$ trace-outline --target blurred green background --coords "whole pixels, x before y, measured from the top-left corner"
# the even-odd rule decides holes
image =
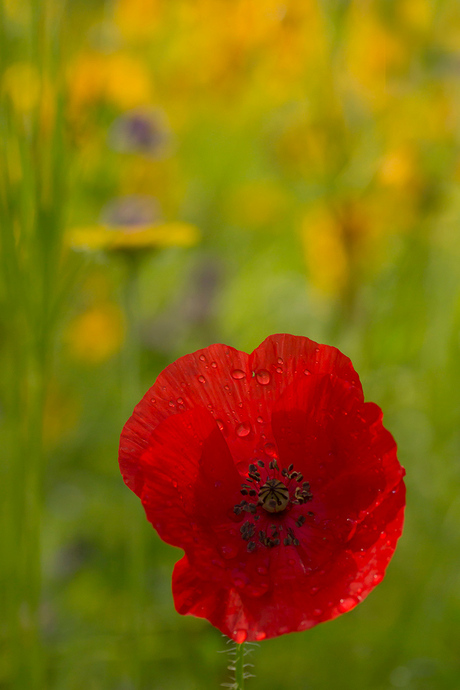
[[[140,503],[122,483],[117,464],[118,436],[135,403],[167,364],[186,353],[219,341],[250,352],[270,333],[289,332],[337,346],[350,356],[362,378],[366,397],[381,405],[407,471],[408,503],[405,531],[383,583],[356,610],[314,629],[264,642],[254,653],[255,674],[248,689],[453,690],[460,687],[460,401],[460,3],[449,0],[2,0],[0,19],[0,242],[1,252],[0,313],[1,529],[0,552],[0,690],[154,690],[214,688],[227,681],[225,639],[205,621],[175,614],[170,588],[172,566],[181,553],[163,544],[146,521]]]

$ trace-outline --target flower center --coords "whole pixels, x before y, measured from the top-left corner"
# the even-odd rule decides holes
[[[261,488],[258,493],[259,501],[263,508],[270,513],[277,513],[283,511],[287,506],[289,502],[289,491],[284,483],[276,479],[269,479]]]
[[[280,470],[276,460],[270,460],[267,469],[263,460],[257,460],[257,466],[253,464],[249,465],[248,478],[242,485],[241,494],[249,499],[244,499],[234,507],[235,514],[239,515],[244,512],[248,513],[248,518],[239,530],[243,539],[248,542],[247,550],[252,553],[259,545],[270,548],[280,545],[281,541],[286,546],[299,546],[300,542],[296,534],[297,530],[303,526],[307,519],[314,516],[313,512],[305,510],[304,504],[312,500],[309,483],[304,481],[301,473],[295,471],[292,464],[287,468]],[[286,536],[281,535],[284,529]]]

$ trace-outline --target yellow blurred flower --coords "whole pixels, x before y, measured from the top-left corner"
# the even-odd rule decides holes
[[[436,10],[435,4],[430,0],[398,0],[396,7],[401,19],[411,28],[421,32],[429,30],[432,27],[433,15]]]
[[[107,54],[94,51],[87,51],[79,54],[69,68],[68,73],[68,83],[70,107],[72,114],[78,114],[81,109],[96,102],[108,102],[123,110],[147,105],[151,102],[153,95],[152,82],[145,63],[124,52],[120,51]]]
[[[134,41],[143,40],[151,38],[159,22],[164,5],[161,0],[117,0],[114,10],[114,20],[122,36],[129,40]]]
[[[85,227],[72,230],[69,235],[70,244],[74,249],[87,250],[111,250],[130,251],[179,246],[186,247],[195,245],[199,240],[199,233],[197,228],[190,224],[182,222],[168,222],[145,227],[135,228],[129,226],[113,228],[100,226]]]
[[[115,198],[105,205],[101,213],[101,223],[93,226],[73,229],[68,234],[69,244],[75,249],[94,251],[101,250],[127,252],[175,246],[187,247],[196,244],[200,237],[198,229],[194,225],[183,222],[162,222],[161,213],[156,199],[147,195],[134,194]]]
[[[310,278],[313,285],[323,292],[330,295],[336,295],[345,287],[349,276],[349,268],[347,254],[343,243],[342,228],[338,220],[329,209],[323,206],[319,206],[306,214],[303,219],[301,226],[301,236],[303,244],[305,258]]]
[[[391,150],[384,155],[381,159],[377,175],[379,181],[384,185],[398,189],[408,189],[418,184],[419,178],[415,153],[411,147],[407,146]]]
[[[41,80],[39,72],[36,66],[28,62],[17,62],[10,65],[5,71],[2,78],[2,86],[4,91],[9,97],[16,111],[22,114],[29,112],[37,106],[39,101],[41,88]]]
[[[93,365],[98,365],[109,359],[121,349],[125,335],[125,325],[122,313],[118,306],[110,302],[103,302],[90,307],[84,312],[75,317],[70,323],[65,334],[65,340],[70,356],[78,361]]]
[[[396,32],[392,32],[375,14],[375,6],[355,0],[352,5],[348,20],[348,29],[345,50],[346,78],[351,88],[370,104],[379,107],[386,104],[392,97],[392,92],[389,86],[389,81],[393,75],[404,68],[410,54],[410,49]]]

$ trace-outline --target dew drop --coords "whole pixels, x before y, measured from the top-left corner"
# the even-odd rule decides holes
[[[241,437],[245,437],[248,436],[251,430],[249,423],[245,422],[244,422],[237,426],[236,431],[237,436]]]
[[[183,398],[179,397],[178,399],[177,397],[177,403],[180,405],[184,404],[184,402]]]
[[[269,442],[268,442],[264,444],[264,449],[266,454],[270,456],[274,456],[276,453],[276,449],[274,444]]]
[[[238,629],[233,633],[237,644],[241,644],[245,642],[247,638],[247,631],[243,629]]]
[[[198,377],[198,381],[201,383],[205,383],[206,381],[205,377],[201,375],[199,376]]]
[[[224,429],[224,424],[221,419],[216,419],[216,422],[218,427],[222,432]]]
[[[281,626],[278,630],[278,634],[280,635],[288,633],[290,629],[289,628],[288,626]]]
[[[277,367],[276,370],[276,372],[280,374],[283,373],[283,369],[281,367]]]
[[[176,488],[178,487],[178,485],[177,481],[174,480],[171,482],[173,487]]]
[[[156,402],[156,398],[152,397],[151,399],[151,403],[155,404]]]
[[[264,423],[263,422],[263,418],[260,416],[258,416],[256,421],[260,424]]]
[[[304,372],[304,374],[308,376],[311,375],[311,371],[309,369],[305,369]]]
[[[279,365],[283,365],[284,363],[284,361],[280,356],[277,360],[277,362]]]
[[[245,372],[239,369],[236,369],[231,372],[231,374],[232,378],[238,380],[245,378]]]
[[[206,360],[206,358],[203,354],[199,356],[199,360],[203,362],[207,361]]]
[[[211,361],[211,367],[215,369],[216,367],[217,369],[217,364],[214,360],[212,363]]]
[[[257,641],[261,641],[265,639],[266,637],[266,633],[262,631],[258,631],[260,632],[255,632],[254,636]]]
[[[338,610],[343,613],[347,612],[348,611],[356,605],[357,601],[354,597],[348,597],[344,599],[341,599],[339,603]]]
[[[317,617],[321,616],[323,612],[322,609],[318,608],[317,608],[313,610],[313,614],[316,618]]]
[[[263,385],[267,385],[270,383],[271,377],[270,373],[266,370],[263,369],[256,372],[256,379],[259,384]]]

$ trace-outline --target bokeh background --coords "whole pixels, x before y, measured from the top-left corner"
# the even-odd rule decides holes
[[[314,629],[264,642],[254,653],[255,673],[247,688],[279,690],[454,690],[460,686],[460,401],[460,4],[453,0],[2,0],[0,19],[0,240],[2,269],[0,287],[0,520],[0,690],[185,690],[215,688],[227,681],[225,641],[207,622],[175,614],[170,589],[171,570],[181,552],[162,543],[146,521],[139,503],[122,482],[117,465],[118,436],[135,403],[165,366],[180,355],[219,341],[250,352],[270,333],[289,332],[338,346],[354,360],[368,399],[381,404],[407,470],[408,504],[405,532],[383,583],[354,611]]]

